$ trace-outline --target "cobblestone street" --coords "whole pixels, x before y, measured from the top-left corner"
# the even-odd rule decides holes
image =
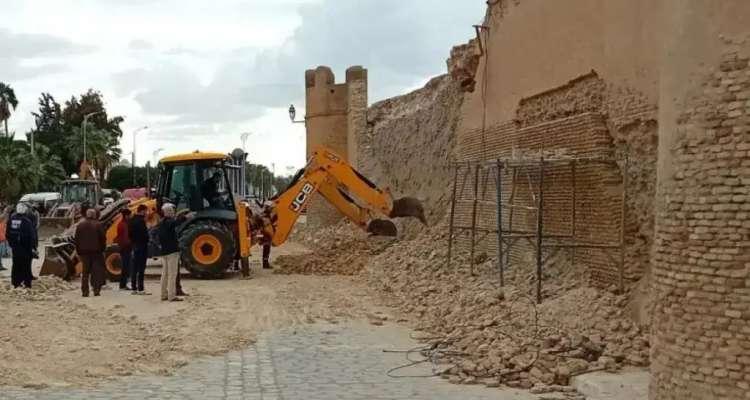
[[[127,377],[104,384],[95,389],[49,388],[40,390],[21,388],[0,388],[0,398],[9,400],[34,399],[217,399],[236,400],[243,399],[262,400],[301,399],[315,400],[332,399],[486,399],[520,400],[537,398],[527,393],[474,386],[453,385],[439,378],[391,378],[386,375],[388,370],[407,363],[404,353],[389,353],[382,350],[406,350],[417,345],[409,336],[409,330],[393,325],[377,326],[361,323],[342,325],[317,324],[261,336],[255,344],[241,352],[233,352],[224,356],[200,359],[179,370],[174,376],[160,377]],[[395,374],[416,376],[432,374],[431,364],[422,364],[416,367],[399,370]]]

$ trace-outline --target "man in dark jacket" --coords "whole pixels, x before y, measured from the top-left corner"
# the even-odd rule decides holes
[[[128,227],[129,236],[133,250],[133,257],[131,261],[132,264],[131,287],[133,294],[150,294],[144,291],[144,277],[148,253],[149,234],[145,218],[147,212],[147,208],[144,204],[137,206],[136,215],[132,217]]]
[[[14,287],[24,286],[30,289],[33,277],[31,269],[32,259],[36,258],[38,241],[36,229],[32,219],[28,214],[30,211],[28,206],[20,202],[16,208],[16,212],[8,220],[6,230],[6,238],[12,250],[12,261],[11,282]]]
[[[86,212],[85,219],[76,226],[74,241],[77,253],[81,260],[83,267],[81,281],[81,288],[83,297],[89,297],[89,281],[93,290],[94,296],[99,296],[101,288],[105,282],[105,276],[104,253],[106,246],[106,235],[103,227],[98,220],[96,210],[89,208]]]
[[[117,243],[121,260],[121,273],[119,287],[122,290],[128,290],[127,283],[131,275],[132,246],[128,232],[128,226],[132,213],[128,208],[124,208],[121,212],[121,219],[117,225],[117,235],[115,241]]]

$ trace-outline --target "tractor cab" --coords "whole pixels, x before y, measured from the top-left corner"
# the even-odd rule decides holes
[[[229,184],[227,169],[227,155],[219,153],[208,153],[196,152],[188,154],[170,157],[161,160],[159,167],[159,176],[156,194],[156,198],[159,206],[165,202],[170,202],[176,205],[177,211],[188,210],[199,214],[210,211],[216,211],[235,212],[235,204]]]
[[[62,182],[61,191],[62,202],[67,204],[78,203],[87,203],[93,206],[99,205],[102,199],[102,195],[100,190],[99,183],[95,181],[73,179]]]
[[[165,158],[160,161],[158,182],[155,194],[157,210],[166,202],[174,203],[178,212],[191,211],[195,216],[178,228],[181,256],[181,264],[195,276],[202,277],[219,277],[240,257],[247,257],[249,253],[248,235],[245,224],[238,224],[238,219],[245,218],[243,210],[237,210],[227,173],[230,167],[228,155],[220,153],[195,152]]]

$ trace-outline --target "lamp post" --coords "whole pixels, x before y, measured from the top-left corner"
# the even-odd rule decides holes
[[[246,152],[246,142],[249,137],[254,133],[249,131],[241,134],[242,148],[243,152]]]
[[[147,196],[150,197],[151,189],[151,180],[150,175],[151,161],[148,161],[146,165],[146,170],[147,174],[146,189]],[[159,148],[152,153],[153,159],[154,160],[158,160],[158,154],[165,149]],[[155,164],[158,161],[154,161]]]
[[[164,151],[164,148],[159,148],[153,152],[153,162],[155,165],[158,161],[158,157],[161,152]]]
[[[84,164],[87,164],[87,145],[86,126],[89,118],[94,115],[102,113],[104,113],[104,111],[98,111],[90,113],[89,113],[85,115],[84,116],[82,123],[83,143],[83,160]]]
[[[292,103],[289,108],[289,116],[292,123],[304,123],[307,122],[303,119],[304,120],[295,120],[296,116],[296,109],[294,105]]]
[[[132,167],[133,183],[133,187],[137,186],[136,185],[136,141],[137,133],[148,128],[148,126],[143,126],[143,127],[136,129],[133,133],[133,141],[132,162],[131,160]]]

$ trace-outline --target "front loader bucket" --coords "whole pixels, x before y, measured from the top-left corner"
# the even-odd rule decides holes
[[[40,220],[40,237],[50,237],[58,235],[63,232],[71,226],[74,222],[74,218],[64,217],[42,217]]]
[[[45,254],[43,263],[40,271],[40,275],[53,275],[66,280],[72,279],[76,274],[75,270],[76,258],[75,251],[72,244],[62,242],[45,247]]]
[[[380,219],[375,219],[369,222],[367,229],[367,232],[375,236],[389,236],[393,237],[397,236],[398,231],[394,223],[388,220]]]
[[[394,201],[392,210],[389,217],[393,218],[406,217],[413,217],[419,219],[423,224],[427,225],[427,221],[424,212],[424,208],[422,204],[418,199],[410,197],[404,197]]]

